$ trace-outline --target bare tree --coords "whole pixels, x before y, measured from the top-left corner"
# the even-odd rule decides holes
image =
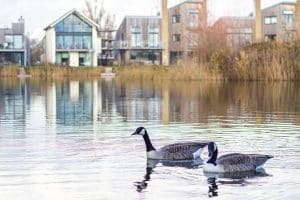
[[[104,7],[104,0],[85,0],[85,7],[83,11],[86,16],[87,16],[94,21],[99,25],[101,31],[112,30],[114,26],[115,21],[115,17],[106,12],[106,11]]]
[[[41,57],[44,52],[43,42],[45,41],[36,40],[38,39],[34,39],[30,41],[30,46],[31,50],[30,59],[32,64],[35,65],[40,64],[41,62]]]

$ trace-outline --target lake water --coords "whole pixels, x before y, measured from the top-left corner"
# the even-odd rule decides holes
[[[88,200],[105,199],[207,199],[212,196],[221,199],[299,199],[300,189],[300,83],[218,83],[196,82],[146,82],[90,80],[76,81],[57,81],[0,79],[0,199],[11,200],[23,200],[84,199]],[[214,141],[218,144],[220,155],[231,152],[252,153],[260,153],[274,155],[274,159],[269,160],[265,166],[265,173],[237,174],[227,177],[204,174],[201,165],[185,163],[155,163],[147,162],[144,143],[142,137],[129,135],[140,125],[147,128],[153,143],[157,147],[176,142],[202,140]]]

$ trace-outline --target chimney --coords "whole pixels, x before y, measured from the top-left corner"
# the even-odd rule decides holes
[[[161,38],[163,47],[162,54],[162,65],[167,66],[169,65],[169,27],[168,10],[168,0],[161,0],[162,5],[161,10],[162,15],[161,26]]]
[[[23,17],[21,15],[20,18],[18,20],[19,23],[24,23],[25,21]]]

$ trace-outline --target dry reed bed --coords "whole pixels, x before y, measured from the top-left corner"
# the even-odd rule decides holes
[[[286,43],[278,42],[254,44],[243,48],[238,51],[234,51],[224,48],[218,49],[208,56],[206,60],[200,59],[202,61],[196,62],[190,61],[183,61],[175,66],[168,67],[156,66],[141,66],[119,67],[114,68],[114,71],[121,80],[127,80],[209,80],[256,81],[300,81],[300,40],[290,42]],[[32,67],[26,68],[26,73],[32,75],[33,78],[62,78],[66,77],[73,78],[82,78],[99,77],[104,70],[104,67],[90,68],[76,68],[48,66],[42,67]],[[11,66],[9,67],[0,67],[0,77],[10,77],[15,76],[20,72],[18,67]],[[197,56],[192,60],[197,60]],[[200,52],[198,57],[201,57]]]
[[[103,67],[85,67],[73,68],[69,67],[47,66],[36,66],[34,67],[29,67],[25,68],[26,74],[31,75],[33,79],[34,78],[49,78],[53,79],[58,78],[88,78],[95,77],[99,78],[104,71]],[[20,68],[16,66],[7,66],[3,67],[0,67],[0,77],[15,77],[19,74],[20,70]]]
[[[223,49],[212,53],[206,61],[197,62],[184,61],[172,67],[129,67],[118,69],[117,74],[123,79],[157,80],[220,80],[243,81],[300,81],[300,41],[292,41],[294,42],[284,43],[278,42],[254,44],[243,48],[238,51],[226,50]]]

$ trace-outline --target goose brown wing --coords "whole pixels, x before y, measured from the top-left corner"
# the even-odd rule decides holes
[[[208,144],[206,143],[198,142],[200,143],[195,142],[191,143],[192,142],[188,142],[186,143],[178,143],[165,146],[160,149],[160,151],[165,159],[168,160],[189,160],[193,159],[193,154],[201,148],[203,148]]]
[[[225,171],[245,171],[254,170],[259,166],[263,165],[268,159],[272,158],[273,157],[268,155],[252,154],[244,154],[235,153],[231,154],[227,154],[219,157],[216,164],[221,165],[224,167]]]

